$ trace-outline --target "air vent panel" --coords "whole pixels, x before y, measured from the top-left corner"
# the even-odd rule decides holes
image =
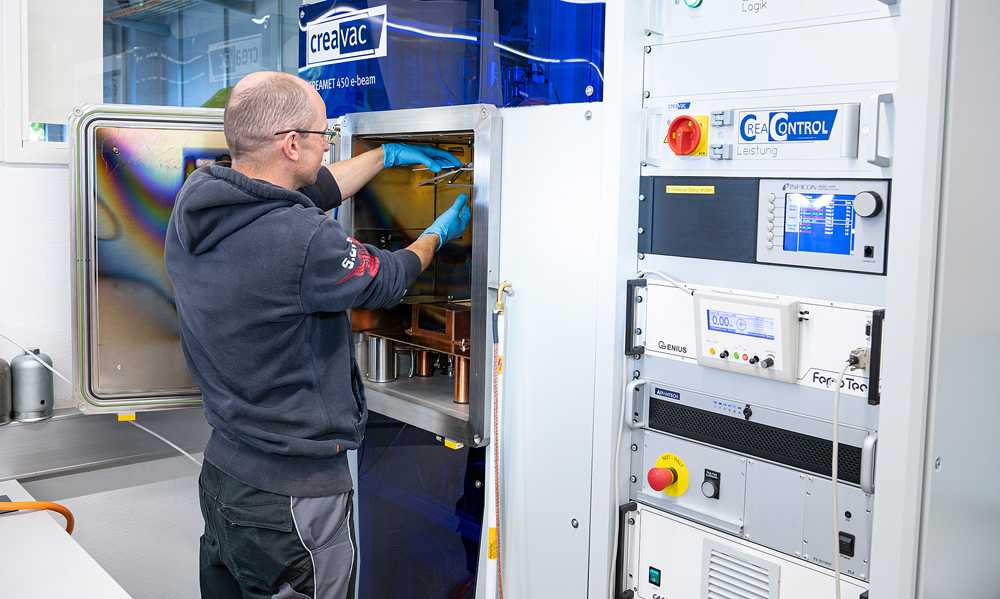
[[[778,599],[780,576],[780,569],[777,564],[751,556],[710,540],[706,540],[704,545],[703,562],[703,576],[702,595],[703,599]]]

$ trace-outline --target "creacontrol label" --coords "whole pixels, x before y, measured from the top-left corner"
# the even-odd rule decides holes
[[[830,139],[838,113],[837,109],[821,110],[749,112],[741,112],[739,120],[740,126],[739,143],[774,143],[816,141],[826,141]]]
[[[326,18],[309,23],[306,27],[306,67],[311,67],[387,56],[387,38],[385,25],[387,13],[386,5],[345,13],[336,13]]]
[[[853,158],[857,156],[860,112],[860,105],[856,103],[831,105],[764,108],[737,111],[735,121],[736,146],[733,152],[733,160],[823,159],[836,158]]]
[[[667,194],[681,194],[704,195],[713,195],[717,192],[715,186],[707,185],[703,186],[695,185],[667,185],[665,189]]]

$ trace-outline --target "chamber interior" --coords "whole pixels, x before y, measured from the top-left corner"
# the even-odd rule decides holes
[[[359,364],[370,385],[389,394],[436,404],[467,419],[471,338],[471,284],[474,241],[471,223],[464,235],[441,248],[430,265],[411,288],[400,305],[388,310],[352,310],[352,327],[359,337]],[[419,165],[385,169],[356,194],[352,202],[354,235],[357,240],[387,250],[403,249],[411,243],[464,193],[469,197],[468,206],[473,207],[474,140],[472,132],[445,132],[383,136],[357,136],[352,139],[352,155],[356,156],[382,144],[395,142],[432,145],[454,154],[465,167],[458,169],[447,168],[438,175]]]

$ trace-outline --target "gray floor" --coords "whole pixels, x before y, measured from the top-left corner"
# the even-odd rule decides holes
[[[196,599],[200,596],[198,586],[198,540],[203,524],[197,500],[197,467],[185,458],[177,457],[22,483],[36,499],[59,501],[71,509],[76,519],[75,539],[136,599]]]

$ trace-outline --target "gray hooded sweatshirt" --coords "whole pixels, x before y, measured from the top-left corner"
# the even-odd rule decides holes
[[[175,292],[182,347],[194,380],[202,391],[207,419],[213,429],[204,458],[231,476],[258,489],[291,496],[326,496],[348,491],[353,487],[344,451],[360,446],[367,418],[363,386],[355,359],[348,308],[386,308],[397,304],[422,271],[418,256],[409,250],[385,251],[355,241],[325,212],[341,204],[341,193],[328,169],[322,167],[315,185],[294,192],[244,175],[224,166],[212,165],[193,172],[180,190],[171,216],[165,244],[165,264]]]

